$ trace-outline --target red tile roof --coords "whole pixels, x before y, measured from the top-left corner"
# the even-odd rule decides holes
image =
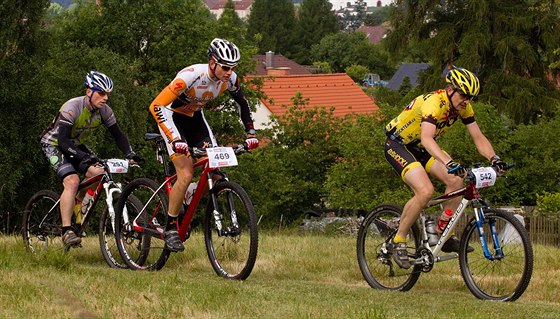
[[[338,73],[334,74],[287,75],[277,76],[272,79],[265,77],[265,81],[262,89],[268,98],[261,101],[273,114],[282,115],[286,112],[286,106],[294,105],[291,98],[295,96],[296,92],[301,92],[303,99],[309,99],[309,107],[322,106],[328,107],[335,106],[334,115],[340,117],[350,113],[370,113],[379,109],[371,97],[364,93],[360,87],[345,73]],[[246,75],[246,79],[251,79],[257,76]]]
[[[389,31],[390,27],[382,25],[376,26],[367,26],[363,25],[365,26],[360,26],[357,30],[357,31],[361,31],[365,33],[367,38],[370,43],[375,44],[379,43],[384,37],[388,31]]]
[[[273,68],[290,68],[286,72],[289,74],[310,74],[310,72],[303,66],[287,58],[280,54],[273,54],[272,59]],[[254,55],[253,58],[258,61],[254,71],[249,74],[258,75],[267,75],[266,55]]]

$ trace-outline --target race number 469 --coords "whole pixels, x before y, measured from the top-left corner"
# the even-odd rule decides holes
[[[224,167],[233,166],[237,166],[238,162],[235,154],[232,147],[217,147],[213,148],[207,148],[207,153],[209,161],[209,166],[212,168]]]

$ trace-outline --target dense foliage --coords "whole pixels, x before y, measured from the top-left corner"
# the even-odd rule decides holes
[[[274,26],[286,36],[264,39],[254,31],[270,32],[265,25],[251,31],[251,24],[238,19],[230,3],[223,16],[216,21],[200,0],[142,1],[99,0],[100,7],[92,0],[81,0],[67,10],[47,12],[48,0],[32,0],[23,5],[11,1],[0,4],[0,119],[3,123],[0,136],[0,231],[13,232],[18,230],[21,210],[32,193],[42,188],[61,189],[42,152],[38,137],[65,101],[83,93],[83,75],[92,68],[105,72],[115,80],[115,90],[109,101],[123,130],[146,161],[136,175],[161,179],[161,165],[154,160],[154,147],[143,140],[144,133],[154,131],[156,125],[148,112],[148,106],[157,93],[185,66],[206,61],[206,47],[213,37],[226,37],[238,43],[242,52],[242,61],[236,72],[242,77],[256,66],[251,55],[268,50],[296,54],[304,50],[314,63],[332,71],[362,74],[365,69],[389,77],[394,71],[389,55],[379,46],[369,45],[362,33],[331,32],[332,21],[301,49],[291,33],[310,29],[299,25],[291,2],[256,0],[254,10],[265,10],[262,17],[278,19],[277,15],[266,13],[268,6],[282,6],[282,27]],[[519,21],[499,20],[503,8],[493,8],[498,1],[490,1],[492,16],[501,25],[491,37],[476,19],[470,22],[484,40],[476,53],[472,46],[473,36],[468,23],[442,23],[456,20],[455,11],[463,13],[464,20],[475,18],[460,6],[448,12],[428,1],[414,1],[414,12],[432,12],[427,16],[406,16],[407,10],[397,12],[403,23],[395,22],[394,36],[399,34],[420,48],[409,50],[403,59],[430,58],[439,77],[442,65],[450,61],[481,72],[484,94],[474,104],[478,122],[502,158],[516,164],[509,177],[487,193],[497,204],[543,204],[547,213],[560,211],[557,168],[560,164],[556,142],[560,125],[555,114],[558,107],[557,92],[546,79],[558,72],[560,61],[558,37],[551,36],[550,29],[557,26],[550,16],[558,13],[558,6],[537,0],[528,12],[518,12],[518,17],[540,23],[529,42],[517,41],[513,48],[503,41],[521,38],[528,29]],[[268,145],[240,158],[240,167],[231,170],[231,177],[248,189],[264,225],[277,225],[278,221],[293,222],[299,220],[307,209],[335,208],[368,209],[382,201],[402,203],[411,194],[385,161],[382,150],[384,124],[422,91],[442,84],[439,78],[427,76],[422,86],[394,91],[383,88],[366,89],[374,96],[381,110],[375,114],[337,119],[328,105],[308,110],[306,96],[295,96],[285,115],[274,119],[272,129],[258,133]],[[236,107],[225,95],[208,106],[207,118],[221,142],[238,142],[245,138]],[[456,124],[441,140],[443,147],[466,164],[482,161],[462,124]],[[86,142],[102,157],[122,156],[108,133],[101,129]],[[306,0],[300,10],[303,17],[312,6],[324,11],[324,1]],[[246,94],[253,106],[261,92],[246,86]],[[389,48],[410,48],[392,39]],[[455,45],[448,48],[449,38],[440,38],[451,33]],[[413,21],[431,22],[414,27]],[[493,52],[501,52],[503,65]],[[518,9],[516,1],[509,9]],[[432,32],[437,24],[439,33]]]
[[[476,72],[484,83],[480,98],[494,106],[503,113],[507,114],[517,123],[535,123],[541,115],[552,117],[556,114],[558,101],[560,97],[551,80],[550,65],[557,57],[554,52],[560,47],[560,38],[557,33],[560,28],[560,6],[552,0],[527,1],[496,0],[484,1],[418,1],[400,0],[395,2],[390,21],[393,28],[387,38],[387,48],[398,58],[412,59],[418,62],[430,61],[433,65],[423,83],[424,90],[433,89],[441,85],[441,72],[449,64],[459,65]]]

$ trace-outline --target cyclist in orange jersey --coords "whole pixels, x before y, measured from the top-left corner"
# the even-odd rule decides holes
[[[184,247],[177,230],[177,220],[187,188],[193,177],[193,160],[188,151],[189,147],[205,147],[218,145],[202,111],[205,104],[219,96],[222,92],[227,91],[239,106],[240,116],[246,131],[246,142],[249,149],[257,148],[259,144],[254,128],[252,115],[247,101],[240,86],[240,81],[234,70],[240,59],[240,52],[237,46],[227,40],[216,38],[210,44],[207,52],[209,59],[208,63],[188,66],[179,72],[170,84],[162,90],[150,105],[150,112],[158,124],[160,132],[166,141],[168,150],[177,174],[177,179],[169,196],[168,222],[164,234],[166,248],[174,252],[183,251]]]
[[[388,248],[392,250],[393,258],[400,267],[406,269],[411,266],[406,249],[406,239],[408,232],[419,216],[421,211],[432,197],[434,192],[434,188],[429,175],[443,182],[446,186],[445,193],[459,189],[463,186],[463,177],[466,169],[438,146],[437,140],[450,126],[459,120],[465,125],[479,153],[499,168],[505,170],[507,166],[494,151],[492,145],[482,132],[475,120],[473,109],[470,102],[479,93],[480,87],[479,79],[471,72],[463,68],[453,67],[446,76],[447,87],[439,90],[421,95],[416,98],[394,119],[385,128],[387,139],[385,143],[385,156],[387,160],[408,186],[412,189],[414,196],[405,204],[397,233]],[[459,246],[459,241],[457,237],[451,236],[441,249],[445,252],[458,252]],[[454,211],[459,205],[461,197],[447,202],[444,208]]]

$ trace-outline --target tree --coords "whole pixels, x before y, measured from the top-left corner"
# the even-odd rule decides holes
[[[332,4],[327,0],[304,0],[301,4],[299,11],[298,19],[299,25],[297,37],[300,50],[294,54],[294,60],[301,64],[310,64],[313,62],[310,57],[309,48],[313,45],[318,43],[324,36],[338,32],[338,24],[336,16],[332,10]]]
[[[346,9],[343,14],[343,15],[339,20],[339,28],[344,31],[353,31],[360,27],[363,23],[365,19],[366,15],[367,3],[362,0],[356,0],[351,10]]]
[[[376,7],[373,12],[366,15],[364,19],[364,25],[371,26],[377,26],[383,24],[386,20],[387,22],[389,15],[390,9],[389,5],[384,7]]]
[[[49,4],[48,0],[31,0],[26,2],[16,1],[3,1],[0,5],[0,52],[0,122],[4,124],[0,129],[0,169],[2,178],[0,180],[0,231],[9,232],[15,230],[21,215],[16,212],[23,210],[21,203],[26,201],[31,194],[30,190],[36,188],[36,184],[41,182],[46,174],[33,174],[39,172],[43,173],[48,172],[48,167],[40,148],[38,140],[40,121],[37,115],[41,109],[43,97],[41,90],[45,79],[41,78],[38,74],[46,55],[45,48],[47,37],[41,28],[46,10]]]
[[[389,56],[381,47],[369,43],[364,33],[360,32],[340,32],[323,37],[319,44],[314,45],[311,50],[311,54],[314,61],[319,61],[328,62],[331,66],[334,72],[344,72],[346,68],[354,64],[361,65],[378,74],[383,78],[391,76],[395,70],[389,64]]]
[[[246,33],[246,24],[237,14],[235,10],[235,6],[232,0],[228,0],[225,6],[222,14],[218,20],[218,33],[220,37],[227,39],[233,42],[237,45],[241,45],[242,39],[244,43],[246,41],[244,37]]]
[[[295,53],[293,47],[295,42],[294,35],[295,29],[297,25],[292,1],[288,0],[255,0],[252,7],[248,20],[248,37],[257,43],[260,54],[264,54],[269,51],[282,54],[290,58]]]
[[[556,111],[560,95],[547,78],[549,66],[553,60],[553,49],[560,47],[560,37],[556,34],[560,26],[559,5],[553,1],[524,1],[492,0],[483,2],[477,1],[396,1],[390,20],[393,27],[386,40],[389,51],[402,57],[413,51],[419,55],[415,58],[432,63],[429,77],[420,85],[427,90],[442,85],[441,72],[449,63],[467,68],[478,74],[483,84],[480,99],[494,105],[501,111],[507,114],[517,123],[527,123],[534,122],[542,115],[552,116]]]

